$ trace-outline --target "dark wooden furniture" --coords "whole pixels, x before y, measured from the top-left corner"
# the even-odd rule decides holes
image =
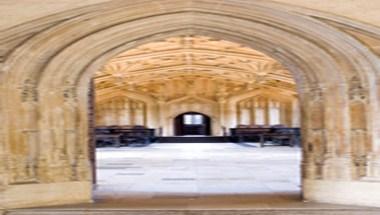
[[[264,142],[264,138],[263,134],[269,133],[272,129],[270,127],[252,126],[245,126],[241,125],[236,128],[234,128],[230,129],[230,136],[232,141],[235,142],[242,142],[249,141],[260,142]]]
[[[291,146],[300,145],[300,128],[293,128],[287,127],[280,125],[268,127],[266,126],[259,126],[255,125],[247,126],[241,125],[236,128],[230,129],[230,133],[231,141],[238,142],[252,141],[259,142],[261,147],[264,147],[267,141],[271,141],[271,144],[278,145],[286,145]]]
[[[114,146],[114,147],[127,146],[131,144],[148,144],[156,140],[155,133],[155,129],[149,129],[143,126],[105,126],[103,127],[97,127],[95,130],[97,147]]]

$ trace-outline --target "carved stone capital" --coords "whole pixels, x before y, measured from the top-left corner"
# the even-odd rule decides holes
[[[24,102],[37,102],[38,100],[38,94],[37,85],[36,81],[35,81],[31,79],[27,79],[22,83],[24,84],[20,87],[21,91],[21,101]]]
[[[78,100],[77,99],[76,87],[72,85],[66,85],[63,90],[63,94],[64,100],[65,102],[74,103]]]
[[[324,94],[324,92],[322,88],[318,86],[314,86],[314,87],[308,89],[309,97],[310,101],[313,102],[318,102],[322,101]]]
[[[367,95],[368,91],[364,88],[360,80],[357,76],[355,76],[350,80],[349,87],[349,97],[351,101],[364,101],[367,99]]]

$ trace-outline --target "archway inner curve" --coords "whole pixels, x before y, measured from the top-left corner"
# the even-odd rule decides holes
[[[241,3],[220,5],[217,14],[209,11],[216,9],[211,5],[199,0],[200,5],[190,7],[186,4],[172,5],[173,1],[161,1],[164,10],[158,9],[151,3],[137,4],[135,8],[146,9],[146,13],[136,13],[132,15],[128,12],[119,8],[117,14],[107,10],[108,16],[88,19],[89,13],[53,26],[26,40],[12,53],[4,64],[8,72],[4,76],[4,92],[3,103],[6,108],[4,116],[6,127],[4,132],[10,163],[9,183],[17,192],[18,184],[34,181],[53,184],[63,182],[82,182],[86,189],[82,189],[82,199],[89,199],[89,172],[87,148],[87,90],[90,77],[107,59],[121,51],[120,46],[135,47],[131,42],[144,42],[177,34],[178,30],[189,29],[199,33],[207,33],[241,42],[269,54],[283,63],[297,76],[302,76],[300,85],[301,108],[303,112],[305,184],[306,198],[323,201],[323,193],[328,193],[328,183],[358,179],[371,174],[361,169],[372,165],[371,160],[356,160],[357,166],[351,165],[353,161],[351,145],[354,141],[360,146],[366,145],[365,152],[373,150],[373,142],[366,143],[368,133],[374,138],[373,130],[378,127],[369,120],[364,124],[358,124],[353,118],[358,115],[365,119],[368,115],[356,110],[363,110],[363,105],[372,102],[373,97],[368,97],[369,92],[373,94],[375,90],[366,88],[365,81],[356,74],[360,71],[364,77],[370,77],[375,73],[373,64],[363,56],[372,56],[367,49],[346,34],[309,17],[257,4],[240,5]],[[233,17],[227,15],[234,9],[238,9],[242,13]],[[63,175],[56,173],[57,166],[66,169]],[[40,145],[49,146],[35,154],[35,150]],[[91,16],[104,14],[100,7],[98,13],[94,12]],[[165,10],[170,15],[157,15],[156,10],[163,14]],[[343,182],[337,188],[340,192]],[[341,200],[332,199],[337,202],[346,202]],[[354,63],[360,61],[360,66]],[[258,12],[252,15],[252,11]]]
[[[94,78],[97,100],[102,101],[116,97],[129,97],[133,95],[141,95],[150,100],[152,104],[147,112],[152,112],[158,115],[147,113],[152,117],[146,125],[153,128],[159,128],[164,136],[174,135],[171,121],[179,114],[188,111],[196,111],[209,114],[213,119],[212,134],[217,136],[225,134],[230,127],[237,126],[231,121],[236,121],[233,116],[237,113],[228,113],[237,103],[235,97],[243,93],[255,92],[259,93],[264,91],[291,97],[296,100],[296,87],[295,82],[290,72],[275,60],[262,53],[240,44],[228,41],[200,35],[189,35],[168,38],[148,43],[122,53],[109,60],[96,74]],[[108,116],[104,115],[98,116],[100,125],[110,124],[103,120]]]

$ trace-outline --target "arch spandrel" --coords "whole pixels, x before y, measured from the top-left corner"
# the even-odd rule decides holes
[[[123,51],[151,41],[190,33],[224,39],[240,43],[263,52],[276,59],[292,72],[297,82],[304,119],[302,123],[308,150],[304,149],[304,167],[313,170],[305,179],[304,190],[305,197],[312,200],[345,203],[343,199],[322,199],[328,191],[322,189],[323,183],[331,179],[337,181],[352,180],[348,175],[352,172],[351,157],[345,152],[350,151],[350,115],[348,90],[350,77],[357,75],[361,77],[360,82],[371,87],[367,93],[376,93],[371,79],[377,75],[379,70],[372,53],[351,37],[325,23],[305,15],[293,13],[281,7],[276,8],[264,2],[230,1],[197,0],[191,1],[162,0],[153,2],[149,1],[114,1],[89,8],[71,11],[73,17],[63,21],[61,16],[51,16],[52,24],[56,18],[57,23],[27,39],[8,55],[3,67],[7,69],[3,77],[4,85],[3,96],[6,128],[5,133],[6,145],[12,149],[17,144],[26,145],[26,141],[19,138],[23,131],[24,120],[18,118],[19,113],[32,102],[37,102],[36,110],[29,114],[32,118],[37,111],[40,116],[32,127],[40,132],[39,146],[44,146],[32,171],[28,171],[29,166],[22,166],[14,159],[10,169],[22,174],[37,172],[36,181],[57,183],[74,182],[66,185],[73,188],[80,185],[81,197],[71,201],[76,202],[88,201],[91,197],[87,145],[87,92],[90,76],[103,64],[112,57]],[[66,140],[78,142],[76,165],[70,164],[72,154],[61,150],[65,143],[60,140],[63,131],[67,131]],[[311,111],[316,103],[308,98],[315,87],[323,92],[315,117]],[[16,149],[9,157],[23,159],[30,158],[32,150],[20,151]],[[23,205],[39,205],[48,204],[53,200],[36,202],[21,199]],[[19,186],[13,185],[15,181],[10,177],[10,192],[19,192]],[[322,119],[316,127],[311,121],[314,117]],[[5,200],[5,204],[15,207],[11,200]],[[370,96],[369,105],[375,103],[374,97]],[[65,174],[58,173],[61,167],[65,169]],[[67,119],[60,123],[56,121],[62,117]],[[78,119],[77,123],[72,121],[74,114]],[[78,129],[75,135],[68,130]],[[61,196],[51,198],[64,198],[64,191]],[[63,105],[66,110],[59,110]],[[319,182],[322,188],[318,190]],[[365,200],[359,204],[366,204]]]

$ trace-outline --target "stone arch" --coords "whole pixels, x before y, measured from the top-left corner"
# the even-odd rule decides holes
[[[205,111],[200,111],[191,110],[187,111],[184,111],[186,112],[180,111],[172,115],[175,117],[188,113],[198,113],[204,115],[208,117],[212,118],[216,117],[211,113],[213,112]]]
[[[176,123],[178,119],[178,118],[182,117],[186,114],[199,114],[203,116],[204,121],[207,121],[206,126],[206,135],[211,135],[212,133],[212,129],[211,125],[214,121],[215,123],[215,118],[210,115],[202,113],[203,112],[193,111],[187,111],[176,115],[171,119],[173,119],[173,123]],[[176,130],[172,133],[175,135],[178,135],[177,127],[175,125],[173,130]],[[183,122],[182,123],[183,125]]]
[[[358,204],[372,204],[374,195],[362,198],[360,202],[348,198],[339,199],[339,195],[346,196],[337,185],[337,197],[327,198],[325,194],[332,191],[326,188],[331,181],[352,181],[351,139],[349,97],[349,81],[354,75],[362,86],[368,89],[365,93],[371,106],[369,115],[374,116],[379,107],[377,84],[379,67],[377,58],[362,44],[347,34],[305,14],[293,13],[283,6],[262,1],[255,2],[241,1],[194,0],[190,1],[175,0],[143,1],[133,0],[128,2],[116,1],[62,13],[8,30],[4,34],[5,38],[23,30],[23,40],[12,47],[2,67],[1,80],[1,118],[4,118],[3,142],[2,153],[8,161],[3,169],[7,170],[6,190],[8,197],[26,187],[15,184],[35,182],[41,186],[30,186],[30,189],[41,189],[39,198],[19,198],[17,206],[31,206],[49,204],[55,200],[62,198],[61,203],[87,201],[91,199],[90,167],[88,162],[87,91],[92,73],[110,58],[120,52],[147,42],[173,36],[192,34],[205,35],[237,42],[261,51],[278,60],[292,72],[296,80],[304,119],[302,124],[305,143],[310,143],[304,149],[303,167],[308,170],[319,169],[305,175],[303,190],[306,199],[339,203],[354,202]],[[368,144],[374,160],[379,157],[373,149],[378,148],[375,136],[379,125],[366,121],[367,132],[372,134]],[[74,156],[63,150],[66,146],[63,138],[64,134],[76,146]],[[32,136],[27,133],[27,138],[21,138],[25,133],[24,123],[38,115],[34,123],[29,124],[27,130],[36,131]],[[80,189],[80,195],[75,199],[68,199],[64,197],[69,191]],[[57,190],[61,183],[66,183],[65,191],[52,195],[49,190]],[[13,199],[3,198],[5,207],[16,207]],[[35,150],[39,151],[31,168],[28,159]],[[317,160],[314,152],[315,144],[321,149]],[[66,168],[70,174],[62,176],[59,171]],[[312,118],[319,118],[320,123],[316,125]],[[380,172],[371,166],[373,175]],[[23,117],[19,119],[19,113],[23,113]],[[368,186],[380,186],[376,183]],[[61,118],[67,119],[60,123]]]
[[[211,123],[211,134],[214,135],[218,134],[218,133],[220,126],[220,119],[218,119],[218,113],[214,112],[216,111],[209,108],[205,108],[198,105],[190,105],[192,106],[188,107],[184,110],[180,108],[176,109],[174,110],[176,111],[169,112],[167,116],[166,117],[166,131],[165,135],[170,136],[174,135],[173,131],[174,131],[173,125],[173,121],[177,116],[187,112],[197,112],[205,115],[209,117],[210,117]],[[168,104],[176,103],[180,101],[194,100],[198,100],[204,102],[204,103],[213,105],[215,102],[207,99],[189,96],[185,96],[187,97],[177,99],[173,101],[168,102]]]

